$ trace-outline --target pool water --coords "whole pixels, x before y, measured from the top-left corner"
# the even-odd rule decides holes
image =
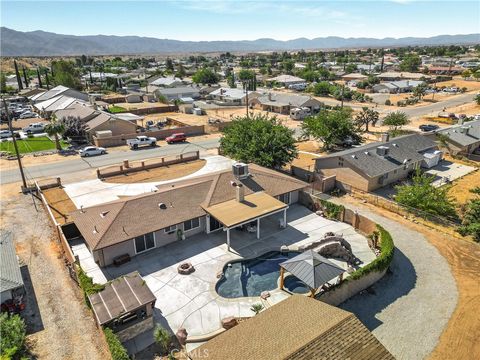
[[[219,281],[216,286],[216,290],[219,295],[226,298],[234,298],[259,296],[264,291],[269,291],[278,288],[278,281],[280,274],[280,268],[279,264],[297,255],[297,252],[281,253],[283,252],[273,251],[254,259],[231,262],[224,267],[223,277]],[[296,277],[289,275],[286,279],[295,290],[302,293],[308,292],[308,288],[300,289],[300,284],[303,284]],[[285,288],[290,289],[285,282]]]

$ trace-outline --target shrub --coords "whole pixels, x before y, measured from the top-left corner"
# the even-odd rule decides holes
[[[251,306],[250,310],[255,313],[256,316],[264,307],[261,303],[256,303]]]
[[[124,108],[119,106],[113,105],[111,106],[110,106],[108,110],[109,110],[110,113],[120,113],[128,111]]]
[[[0,316],[0,359],[12,359],[21,358],[19,356],[24,349],[25,343],[26,330],[24,320],[18,315],[14,315],[10,316],[6,313],[2,313]]]
[[[340,216],[341,214],[344,210],[344,206],[335,204],[331,202],[324,200],[320,200],[320,202],[323,208],[324,208],[325,214],[328,219],[340,220]]]
[[[391,102],[390,99],[387,99],[385,102],[385,105],[389,106],[393,104]]]
[[[348,279],[356,280],[372,272],[380,272],[386,270],[390,265],[392,261],[394,254],[394,243],[390,233],[381,226],[377,224],[377,227],[380,239],[380,249],[381,253],[375,260],[363,267],[359,269],[352,273]]]
[[[154,331],[154,336],[155,342],[159,345],[161,349],[164,353],[168,350],[170,343],[171,337],[169,332],[165,329],[159,325],[157,325]]]
[[[82,289],[84,293],[84,296],[86,304],[90,307],[90,304],[87,296],[98,292],[104,289],[104,285],[94,283],[92,278],[87,275],[79,265],[76,265],[77,271],[77,275],[79,283],[79,285]]]
[[[113,360],[130,360],[129,356],[127,351],[118,338],[113,332],[110,328],[106,328],[103,330],[105,335],[108,346]]]

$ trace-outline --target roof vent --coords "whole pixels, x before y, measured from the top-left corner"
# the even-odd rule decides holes
[[[393,143],[392,146],[394,147],[398,147],[398,144],[397,143]]]
[[[83,209],[83,205],[80,206],[80,211],[81,213],[85,213],[85,211]]]
[[[167,207],[165,203],[159,203],[158,205],[159,209],[163,209],[161,210],[167,209]]]
[[[366,155],[370,155],[369,151],[365,151],[364,154]]]
[[[354,159],[357,159],[357,156],[353,154],[353,155],[350,156]]]
[[[239,162],[232,164],[232,172],[235,177],[235,178],[239,179],[239,180],[248,178],[249,174],[248,169],[248,165],[244,163]]]
[[[96,234],[98,233],[98,231],[95,225],[94,228],[93,233]]]
[[[100,216],[103,218],[107,217],[105,216],[110,212],[108,211],[104,211],[100,213]]]

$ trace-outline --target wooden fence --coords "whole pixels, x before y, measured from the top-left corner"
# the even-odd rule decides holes
[[[159,159],[158,158],[140,161],[138,162],[131,162],[126,160],[120,165],[111,166],[97,169],[97,178],[102,179],[114,176],[137,172],[170,165],[175,164],[191,161],[197,160],[200,158],[199,151],[195,151],[181,154],[163,157]]]

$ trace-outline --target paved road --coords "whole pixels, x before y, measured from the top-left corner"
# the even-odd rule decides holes
[[[331,200],[357,210],[362,214],[374,220],[388,230],[393,237],[396,249],[393,261],[390,267],[392,271],[372,287],[371,293],[366,292],[355,296],[343,303],[341,307],[356,314],[360,319],[387,348],[397,359],[414,360],[425,359],[433,351],[457,304],[458,293],[455,280],[445,259],[432,244],[421,234],[362,206],[344,202],[342,198],[332,198]]]
[[[135,151],[118,152],[114,152],[101,156],[85,158],[76,157],[75,159],[41,165],[30,166],[26,168],[27,177],[31,180],[46,177],[54,177],[77,172],[121,163],[125,158],[132,161],[146,159],[163,156],[180,154],[192,151],[200,151],[210,149],[217,148],[219,144],[219,138],[200,141],[183,144],[174,144],[160,147],[140,149]],[[18,169],[13,170],[2,171],[0,175],[0,184],[6,184],[21,181],[20,173]]]
[[[461,94],[463,95],[458,95],[446,100],[436,103],[430,104],[425,106],[409,108],[402,109],[405,113],[411,117],[417,117],[427,115],[432,113],[436,114],[441,111],[445,108],[449,108],[459,106],[468,103],[473,102],[475,94]]]

